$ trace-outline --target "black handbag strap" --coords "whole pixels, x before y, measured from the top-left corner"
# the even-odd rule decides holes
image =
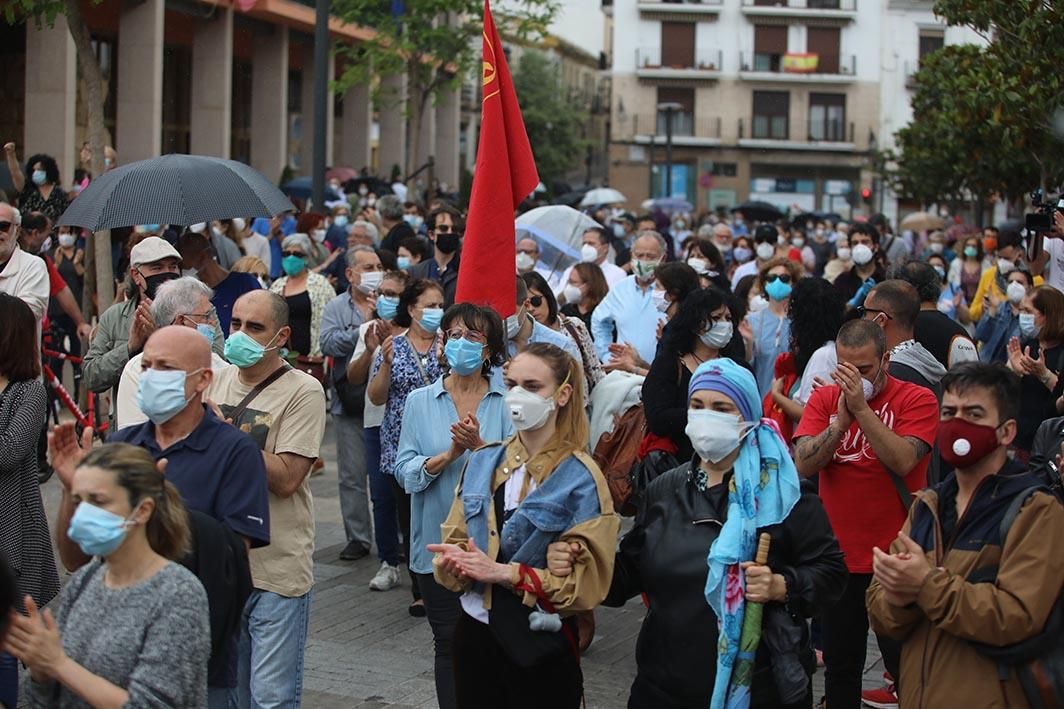
[[[890,477],[902,504],[907,514],[913,503],[913,498],[911,493],[906,486],[902,477],[884,467]]]
[[[229,419],[235,423],[239,423],[240,419],[250,404],[270,385],[292,368],[287,362],[284,362],[268,376],[257,384],[236,406],[229,414]]]

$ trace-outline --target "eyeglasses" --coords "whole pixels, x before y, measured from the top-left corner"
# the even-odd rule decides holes
[[[447,340],[464,339],[479,344],[486,344],[486,336],[482,333],[476,330],[457,328],[452,328],[446,332]]]
[[[871,313],[873,320],[881,314],[889,320],[893,320],[893,316],[885,311],[884,310],[868,308],[864,306],[860,306],[856,309],[860,319],[865,319],[865,315]]]
[[[197,319],[207,322],[211,318],[213,311],[209,310],[203,313],[185,313],[179,316],[184,318]]]
[[[392,291],[381,289],[378,292],[379,296],[393,298],[399,298],[402,292],[396,291]]]
[[[537,249],[533,248],[531,249],[517,249],[517,252],[529,255],[533,255],[537,253]]]
[[[544,304],[544,296],[538,295],[534,296],[529,296],[526,300],[531,306],[537,308]]]
[[[300,251],[294,251],[291,250],[287,251],[283,251],[281,255],[286,256],[305,257],[304,253]]]
[[[792,280],[790,274],[768,274],[766,277],[766,283],[772,283],[778,280],[785,284],[789,284]]]
[[[8,232],[11,228],[13,226],[13,222],[7,221],[0,221],[0,232]]]

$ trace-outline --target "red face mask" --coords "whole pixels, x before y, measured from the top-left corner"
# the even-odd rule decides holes
[[[939,423],[937,441],[942,459],[953,468],[967,468],[986,457],[1001,445],[997,437],[997,427],[972,423],[960,418],[953,418]]]

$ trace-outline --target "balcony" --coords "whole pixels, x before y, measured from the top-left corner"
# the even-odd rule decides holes
[[[723,0],[639,0],[637,4],[638,10],[642,19],[657,20],[694,22],[718,19]]]
[[[679,147],[715,147],[721,145],[721,117],[699,117],[690,112],[675,112],[673,116],[673,145]],[[614,140],[646,145],[664,146],[666,141],[666,118],[664,113],[622,114],[613,124]]]
[[[740,78],[749,81],[834,84],[856,82],[856,55],[842,55],[837,57],[819,57],[815,54],[785,54],[749,53],[740,53]]]
[[[782,126],[773,122],[773,117],[756,115],[749,121],[740,117],[738,121],[738,146],[745,148],[778,150],[831,152],[836,153],[852,153],[858,149],[854,141],[855,127],[853,122],[849,122],[845,135],[840,137],[846,140],[818,140],[811,134],[806,141],[792,139],[789,133],[794,133],[785,122]]]
[[[720,78],[722,55],[721,50],[696,50],[690,61],[662,65],[662,50],[658,47],[636,49],[636,75],[641,79],[655,80],[710,81]]]
[[[841,26],[857,20],[857,0],[742,0],[742,13],[752,20],[763,18],[772,18],[787,23],[803,22],[814,19],[818,22]]]

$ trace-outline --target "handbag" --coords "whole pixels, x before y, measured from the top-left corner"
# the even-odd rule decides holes
[[[295,360],[294,367],[299,370],[315,378],[324,388],[326,385],[326,374],[325,363],[323,359],[310,357],[306,355],[298,355]]]

